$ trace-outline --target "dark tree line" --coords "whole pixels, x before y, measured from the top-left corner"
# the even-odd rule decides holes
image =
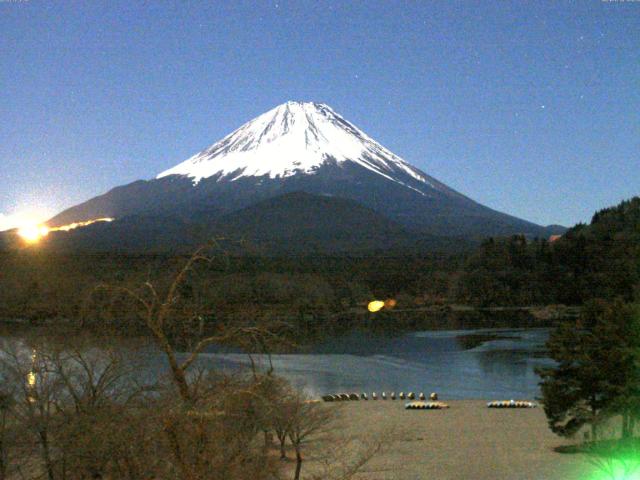
[[[202,301],[215,305],[216,316],[232,318],[259,305],[262,313],[318,321],[354,307],[360,307],[372,298],[396,298],[399,308],[409,309],[433,305],[460,304],[479,306],[521,306],[559,304],[580,305],[593,298],[613,299],[619,297],[629,302],[640,297],[640,199],[636,198],[596,213],[590,225],[577,225],[553,242],[546,239],[528,239],[522,236],[486,239],[476,248],[466,253],[409,255],[386,253],[352,256],[263,257],[239,256],[218,259],[201,272],[200,282],[206,286]],[[91,255],[49,255],[35,250],[0,253],[0,319],[22,318],[32,320],[63,318],[75,319],[81,316],[92,287],[97,283],[119,283],[135,285],[149,281],[160,284],[177,271],[186,258],[182,256],[101,254]]]
[[[627,302],[640,299],[640,198],[636,197],[617,206],[599,211],[594,215],[590,225],[579,224],[551,243],[545,239],[528,240],[519,235],[504,239],[488,239],[470,256],[464,266],[458,289],[458,300],[483,305],[522,305],[559,303],[569,305],[580,305],[595,298],[610,299],[621,298]]]

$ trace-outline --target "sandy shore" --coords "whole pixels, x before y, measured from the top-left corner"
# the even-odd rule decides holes
[[[404,401],[374,401],[340,402],[340,422],[348,435],[363,437],[381,434],[387,437],[396,437],[395,441],[386,446],[385,451],[372,460],[358,478],[416,480],[421,479],[452,480],[456,479],[493,480],[573,480],[588,478],[594,469],[582,455],[563,454],[553,451],[554,447],[573,443],[555,435],[549,431],[543,409],[487,409],[485,401],[447,401],[451,408],[444,410],[404,410]]]

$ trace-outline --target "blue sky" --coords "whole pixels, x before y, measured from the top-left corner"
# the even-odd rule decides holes
[[[30,216],[42,219],[120,184],[151,177],[194,154],[257,115],[287,100],[323,101],[403,158],[459,191],[488,206],[542,224],[587,222],[594,211],[640,193],[640,1],[456,2],[315,2],[78,1],[0,0],[0,113],[0,228]]]

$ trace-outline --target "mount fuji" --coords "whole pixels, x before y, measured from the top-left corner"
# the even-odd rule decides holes
[[[350,201],[353,208],[361,208],[410,234],[471,238],[515,234],[545,237],[557,232],[557,228],[540,226],[481,205],[425,173],[382,146],[325,104],[300,102],[287,102],[253,119],[211,146],[149,180],[141,180],[119,187],[60,213],[46,223],[52,227],[106,217],[116,218],[110,225],[98,227],[106,231],[134,217],[162,219],[164,223],[174,221],[212,225],[221,230],[230,222],[238,225],[233,215],[252,206],[252,215],[267,216],[279,197],[286,197],[287,208],[296,209],[292,198],[304,198],[299,208],[307,208],[312,196],[322,197],[319,204],[325,205],[332,199],[341,199],[340,209],[349,208],[344,201]],[[283,224],[271,226],[275,230],[288,228]],[[304,197],[290,197],[295,192],[304,192]],[[312,208],[308,214],[318,215],[318,209]],[[305,212],[295,212],[298,217]]]
[[[343,166],[347,164],[358,165],[391,181],[423,193],[405,182],[407,176],[434,189],[447,190],[445,186],[424,174],[379,144],[324,104],[288,102],[269,111],[244,125],[209,148],[161,174],[157,178],[173,175],[180,175],[192,178],[195,184],[206,178],[214,177],[218,180],[234,181],[244,177],[267,177],[271,179],[290,177],[299,174],[316,174],[321,167],[331,164]]]

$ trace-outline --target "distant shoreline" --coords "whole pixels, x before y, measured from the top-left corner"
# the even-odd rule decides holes
[[[532,320],[542,323],[569,318],[576,318],[582,310],[582,306],[550,305],[506,306],[478,306],[459,304],[442,304],[411,308],[394,308],[372,316],[371,317],[397,314],[401,315],[408,314],[438,314],[442,315],[453,314],[520,313],[525,313],[531,315]],[[76,322],[76,320],[65,318],[34,319],[26,318],[6,318],[0,318],[0,324],[42,325],[65,324]],[[353,309],[333,314],[326,318],[319,316],[318,321],[329,320],[334,317],[342,315],[368,315],[363,306],[362,311]],[[285,313],[282,318],[288,317]]]

